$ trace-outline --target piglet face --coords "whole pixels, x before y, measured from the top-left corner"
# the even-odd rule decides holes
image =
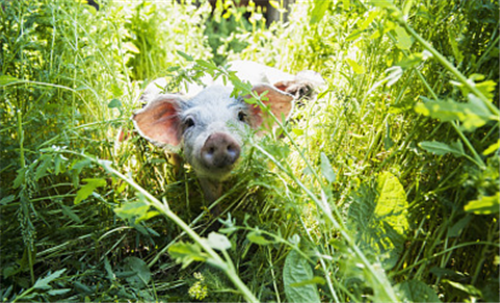
[[[240,98],[230,97],[232,89],[222,86],[212,86],[185,103],[184,110],[180,113],[182,124],[182,143],[186,160],[193,168],[200,177],[218,180],[222,180],[227,177],[238,161],[245,136],[251,134],[251,129],[249,117],[251,113],[247,104]]]
[[[267,114],[263,112],[259,106],[244,101],[251,96],[231,97],[232,87],[214,85],[206,88],[193,98],[186,100],[177,95],[164,94],[155,97],[142,109],[133,115],[133,119],[136,127],[141,135],[157,145],[166,147],[174,151],[182,148],[186,159],[200,178],[216,181],[222,181],[228,176],[237,163],[240,156],[243,142],[246,136],[258,129],[266,118]],[[259,95],[264,95],[262,101],[276,117],[287,117],[290,113],[293,106],[293,96],[268,85],[261,84],[253,87],[253,91]]]

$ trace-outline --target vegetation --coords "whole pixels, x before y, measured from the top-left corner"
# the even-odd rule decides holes
[[[236,1],[220,1],[213,12],[207,2],[198,7],[188,1],[102,1],[99,11],[80,1],[2,1],[0,7],[0,86],[1,146],[0,153],[1,269],[0,290],[2,301],[261,301],[290,302],[405,301],[420,302],[499,301],[499,94],[499,21],[497,0],[453,1],[295,1],[287,22],[275,22],[266,27],[263,12],[255,6],[239,7]],[[116,138],[121,129],[132,135],[131,113],[141,106],[138,98],[147,82],[165,75],[174,90],[179,79],[195,79],[204,73],[227,74],[218,65],[234,59],[249,59],[293,73],[306,69],[319,71],[327,83],[316,99],[297,109],[289,123],[261,140],[248,140],[242,161],[218,203],[224,211],[217,217],[211,214],[190,166],[176,171],[161,151],[136,135],[118,144]],[[244,91],[249,88],[234,77],[228,78]],[[271,1],[283,12],[281,1]]]

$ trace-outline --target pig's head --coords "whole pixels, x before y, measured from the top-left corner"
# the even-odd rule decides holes
[[[249,104],[244,100],[251,96],[231,97],[232,88],[224,86],[214,85],[206,88],[193,98],[185,101],[180,95],[168,94],[160,94],[150,100],[146,106],[134,114],[133,119],[135,126],[141,135],[158,146],[166,147],[175,152],[182,148],[187,162],[191,165],[199,177],[218,182],[226,178],[234,167],[240,155],[244,136],[250,133],[252,129],[258,129],[266,118],[266,114],[256,105]],[[253,87],[253,91],[260,95],[267,92],[262,101],[276,117],[288,117],[293,107],[293,96],[267,84],[260,84]]]

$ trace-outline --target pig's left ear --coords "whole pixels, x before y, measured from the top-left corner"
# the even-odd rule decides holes
[[[181,103],[183,102],[180,96],[169,94],[163,94],[158,96],[147,104],[144,108],[134,113],[132,119],[136,128],[141,136],[147,139],[157,146],[170,148],[172,151],[176,151],[179,147],[181,139],[180,136],[180,120],[179,115]]]
[[[271,112],[279,119],[284,118],[288,118],[292,111],[294,103],[294,97],[286,92],[281,91],[270,85],[264,84],[258,84],[253,87],[252,91],[256,92],[261,98],[262,103],[269,107]],[[251,119],[251,123],[252,128],[256,129],[261,126],[264,120],[266,120],[268,115],[264,113],[258,104],[249,104],[250,111],[252,115]],[[245,99],[251,98],[251,96],[246,96]],[[262,95],[267,91],[267,92],[263,97]]]

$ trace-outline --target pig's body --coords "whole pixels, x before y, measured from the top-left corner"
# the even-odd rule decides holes
[[[251,129],[258,129],[267,115],[256,105],[251,105],[244,101],[250,96],[231,97],[232,87],[223,85],[220,79],[214,81],[209,77],[204,77],[203,82],[208,86],[191,85],[183,95],[169,94],[162,94],[162,88],[168,83],[163,79],[159,79],[148,85],[141,99],[148,104],[134,114],[133,119],[136,127],[140,134],[152,142],[175,152],[182,148],[187,162],[191,165],[198,176],[206,198],[211,202],[216,200],[221,194],[221,182],[226,179],[238,161],[245,136],[251,133]],[[293,107],[294,100],[313,90],[316,79],[301,80],[299,74],[294,76],[270,67],[247,61],[236,61],[231,63],[229,70],[236,71],[236,75],[243,81],[247,81],[254,85],[252,90],[259,95],[267,92],[263,101],[276,117],[288,117]]]

